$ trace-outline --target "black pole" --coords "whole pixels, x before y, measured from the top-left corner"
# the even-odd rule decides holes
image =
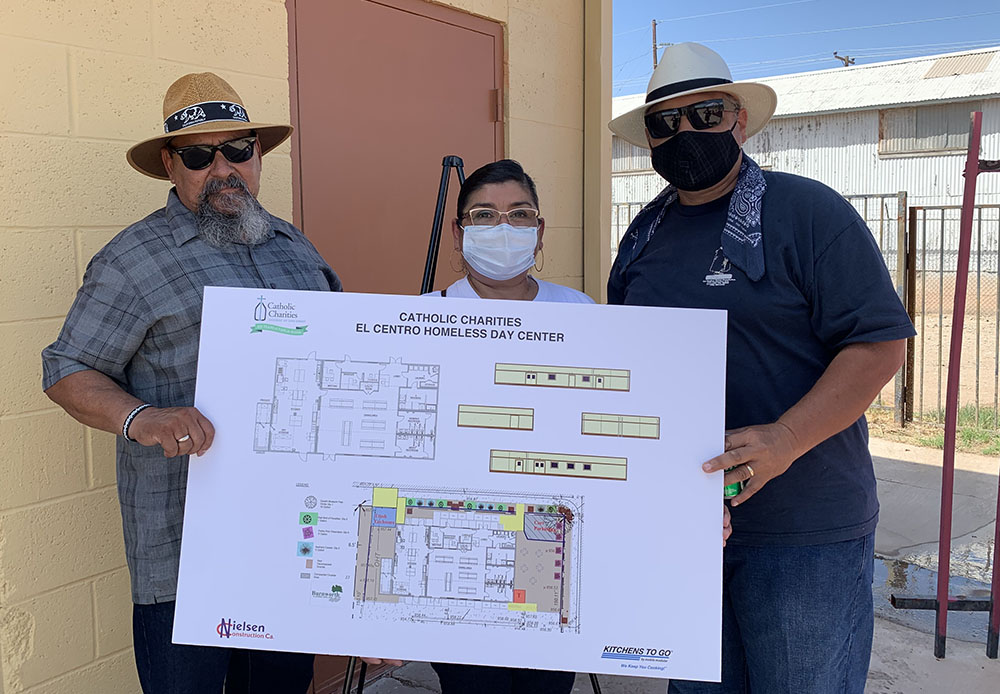
[[[437,201],[429,243],[420,293],[424,294],[432,290],[435,275],[448,190],[450,173],[450,167],[456,167],[460,184],[464,184],[465,179],[462,159],[454,154],[443,157],[442,164],[442,172],[440,181]]]

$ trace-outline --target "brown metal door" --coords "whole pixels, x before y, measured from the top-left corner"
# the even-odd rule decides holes
[[[503,74],[503,31],[500,24],[420,0],[339,0],[332,2],[289,0],[293,137],[293,182],[295,194],[295,219],[351,291],[415,294],[420,287],[444,155],[455,154],[463,158],[467,172],[503,156],[503,126],[498,117]],[[452,175],[435,288],[446,286],[458,276],[448,267],[452,246],[448,222],[454,215],[458,178]]]

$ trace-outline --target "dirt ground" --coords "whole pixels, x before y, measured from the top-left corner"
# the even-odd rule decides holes
[[[922,279],[918,274],[915,324],[918,334],[914,340],[914,410],[917,418],[933,421],[943,417],[950,356],[950,345],[953,322],[954,275],[943,277],[935,272]],[[990,408],[990,417],[995,417],[998,407],[998,382],[1000,375],[997,358],[1000,339],[996,277],[984,278],[978,287],[974,277],[969,285],[963,331],[960,378],[960,405],[979,404],[980,408]],[[893,405],[896,385],[892,380],[881,392],[881,405]]]

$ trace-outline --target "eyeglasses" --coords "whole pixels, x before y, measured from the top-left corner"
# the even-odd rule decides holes
[[[682,115],[686,116],[692,127],[696,130],[702,130],[721,125],[726,111],[738,112],[738,109],[726,108],[727,100],[721,98],[705,100],[685,106],[658,111],[646,114],[644,118],[646,130],[652,139],[661,139],[671,137],[678,132]]]
[[[517,227],[529,227],[536,226],[539,218],[539,210],[525,207],[512,209],[504,213],[492,208],[472,208],[463,216],[468,216],[474,225],[493,226],[500,224],[502,218],[506,217],[510,225]]]
[[[202,170],[211,165],[215,157],[216,150],[221,152],[227,161],[235,164],[249,161],[253,155],[256,138],[255,134],[250,136],[231,140],[215,145],[200,144],[175,148],[169,147],[170,151],[180,156],[185,167],[191,170]]]

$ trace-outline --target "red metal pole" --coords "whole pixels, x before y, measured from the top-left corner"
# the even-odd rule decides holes
[[[953,318],[948,368],[942,483],[935,641],[934,650],[935,657],[941,658],[945,657],[948,611],[955,452],[958,405],[958,395],[968,276],[976,182],[979,171],[979,157],[982,117],[982,112],[973,112],[971,116],[970,142],[964,176],[965,180],[963,203],[961,214],[959,247],[957,261]]]
[[[997,551],[1000,546],[1000,482],[998,482],[998,489],[997,512],[995,523],[991,593],[991,605],[986,654],[989,658],[994,659],[998,658],[998,650],[1000,650],[1000,566],[998,566]]]

